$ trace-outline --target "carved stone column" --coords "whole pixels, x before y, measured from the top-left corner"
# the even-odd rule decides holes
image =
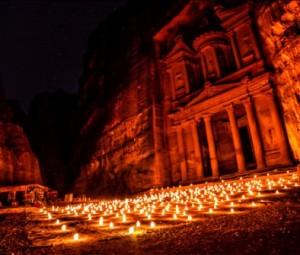
[[[206,63],[205,57],[203,53],[200,53],[201,67],[202,67],[204,80],[205,82],[207,79],[208,73]]]
[[[169,74],[170,80],[172,99],[174,100],[176,99],[175,86],[175,80],[173,72],[170,68],[165,71]]]
[[[176,130],[177,132],[177,139],[178,143],[179,157],[181,173],[182,178],[182,182],[188,181],[187,180],[187,165],[185,151],[183,139],[182,128],[181,126],[178,126]]]
[[[190,93],[190,86],[191,86],[188,76],[188,72],[186,64],[183,63],[182,66],[182,72],[185,84],[185,90],[186,94]]]
[[[239,69],[240,69],[242,65],[241,60],[239,54],[239,53],[235,39],[235,35],[233,31],[232,31],[228,32],[228,34],[230,39],[230,43],[233,51],[235,62],[238,70]]]
[[[197,122],[198,121],[194,120],[190,123],[191,125],[192,134],[193,138],[195,155],[196,166],[197,180],[201,180],[204,176],[204,172],[202,158],[202,153],[201,148],[199,143],[199,139],[197,126]]]
[[[232,135],[235,152],[238,169],[239,174],[240,173],[245,171],[246,169],[246,167],[244,155],[242,145],[239,131],[235,115],[233,106],[232,104],[228,106],[227,105],[226,109],[228,113]]]
[[[273,91],[268,91],[270,92],[265,93],[270,111],[276,134],[278,140],[278,144],[281,156],[281,164],[290,164],[291,160],[289,154],[289,150],[288,145],[286,140],[282,123],[280,118]]]
[[[212,172],[212,176],[214,177],[218,177],[219,175],[219,167],[218,162],[216,149],[214,139],[212,127],[211,122],[211,115],[207,114],[208,115],[203,116],[205,124],[205,127],[208,145],[209,152],[211,164]]]
[[[247,98],[242,101],[245,108],[249,126],[253,147],[254,152],[257,165],[257,169],[264,169],[265,167],[265,161],[263,151],[262,142],[259,133],[257,123],[257,121],[255,117],[251,99]]]
[[[220,67],[220,64],[218,58],[216,49],[213,47],[213,52],[214,60],[216,64],[217,77],[219,78],[221,77],[221,73],[222,71]]]

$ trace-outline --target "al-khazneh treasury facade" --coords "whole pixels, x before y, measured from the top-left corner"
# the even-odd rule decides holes
[[[116,182],[121,179],[131,192],[138,191],[145,187],[197,182],[229,174],[293,165],[300,160],[300,114],[299,110],[300,92],[299,82],[300,76],[299,56],[300,42],[299,38],[300,22],[299,1],[241,1],[240,5],[214,4],[210,1],[187,1],[181,10],[160,27],[153,25],[151,38],[153,49],[140,63],[130,70],[134,72],[140,71],[139,81],[133,81],[115,97],[120,99],[110,101],[110,114],[119,116],[105,123],[98,145],[98,152],[94,153],[89,164],[82,168],[80,180],[93,178],[93,173],[109,171],[111,175],[115,175]],[[121,107],[125,113],[136,104],[138,110],[127,118],[123,117],[118,113]],[[147,104],[142,99],[150,97],[149,111],[145,111]],[[139,128],[139,120],[146,127],[144,134]],[[138,56],[138,47],[132,47],[136,50],[132,58]],[[126,102],[129,109],[119,106]],[[125,131],[125,138],[118,144],[119,137],[124,136]],[[116,127],[125,124],[121,131]],[[137,97],[135,100],[131,98],[134,92]],[[118,178],[125,171],[127,175]],[[137,144],[140,151],[134,149]],[[130,146],[131,137],[134,142]]]
[[[227,10],[219,6],[215,8],[215,14],[219,17],[222,30],[203,33],[194,39],[192,48],[186,45],[183,37],[179,35],[174,46],[168,54],[161,62],[165,74],[166,104],[169,109],[168,116],[167,135],[173,172],[173,176],[184,182],[198,181],[208,176],[217,177],[221,175],[238,172],[242,173],[251,169],[263,170],[270,167],[290,165],[292,161],[289,144],[280,112],[274,79],[274,74],[267,71],[259,40],[255,34],[253,22],[251,15],[251,4],[248,3],[234,9]]]

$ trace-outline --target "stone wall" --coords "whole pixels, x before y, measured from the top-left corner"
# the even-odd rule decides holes
[[[31,150],[29,142],[21,127],[15,124],[0,121],[0,186],[10,185],[31,184],[35,183],[40,184],[42,183],[40,172],[39,164],[37,158]]]
[[[73,167],[79,166],[80,175],[75,184],[73,190],[79,193],[86,193],[92,195],[117,194],[129,194],[134,193],[167,183],[169,172],[168,156],[165,149],[163,107],[162,100],[162,89],[158,81],[158,74],[153,36],[165,21],[164,19],[174,15],[186,1],[182,0],[174,4],[174,0],[163,1],[147,1],[143,4],[139,1],[129,1],[126,6],[103,23],[99,27],[91,37],[85,58],[84,72],[80,89],[80,108],[78,119],[80,130],[80,137],[77,150],[74,154]]]
[[[24,122],[25,115],[22,111],[19,104],[15,101],[9,101],[5,99],[3,90],[0,85],[0,186],[27,184],[42,184],[42,180],[40,172],[39,163],[35,155],[32,151],[28,138],[21,126]]]
[[[278,0],[276,1],[267,1],[262,3],[256,14],[257,18],[258,30],[262,39],[264,50],[268,59],[269,65],[275,69],[274,83],[276,86],[282,114],[287,133],[288,138],[294,159],[300,161],[300,73],[300,63],[299,59],[300,53],[300,6],[299,1],[286,1]]]

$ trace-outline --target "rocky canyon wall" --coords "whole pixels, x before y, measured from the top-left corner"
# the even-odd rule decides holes
[[[162,3],[158,1],[146,1],[146,7],[137,1],[130,1],[123,9],[116,13],[100,26],[96,32],[92,35],[85,59],[84,73],[80,90],[80,139],[80,149],[76,152],[78,165],[80,165],[80,175],[74,187],[74,191],[90,194],[131,194],[157,186],[161,186],[165,167],[168,159],[164,157],[164,148],[162,105],[162,92],[159,86],[155,50],[153,43],[153,36],[160,27],[162,20],[177,11],[186,1],[166,1]]]
[[[14,185],[29,184],[42,184],[42,180],[40,172],[39,163],[35,155],[32,151],[27,137],[24,132],[21,126],[12,122],[13,117],[13,113],[12,109],[9,105],[4,99],[5,98],[0,98],[0,168],[0,186]]]
[[[277,90],[277,95],[280,102],[283,120],[286,128],[288,138],[294,159],[299,162],[300,158],[300,73],[300,5],[299,1],[289,1],[278,0],[274,1],[265,1],[260,4],[256,12],[258,29],[260,36],[261,36],[265,53],[270,66],[274,68],[274,84]]]

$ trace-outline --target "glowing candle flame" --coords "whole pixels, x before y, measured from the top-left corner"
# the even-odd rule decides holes
[[[133,226],[129,228],[129,234],[135,233],[134,232],[134,227]]]
[[[232,207],[230,211],[232,213],[234,213],[234,209]]]
[[[79,234],[77,233],[75,233],[73,238],[75,242],[76,241],[79,240]]]
[[[62,231],[66,231],[66,225],[62,225]]]
[[[58,225],[60,222],[58,218],[56,221],[56,225]]]
[[[136,227],[140,227],[141,226],[140,221],[137,221],[136,223]]]
[[[190,221],[192,220],[192,216],[190,215],[188,215],[188,219],[187,217],[188,221]]]
[[[110,228],[114,228],[114,223],[112,222],[110,222],[109,226]]]
[[[103,224],[103,217],[101,216],[99,220],[99,225],[102,226]]]
[[[153,228],[155,227],[155,223],[153,221],[150,223],[150,227]]]

